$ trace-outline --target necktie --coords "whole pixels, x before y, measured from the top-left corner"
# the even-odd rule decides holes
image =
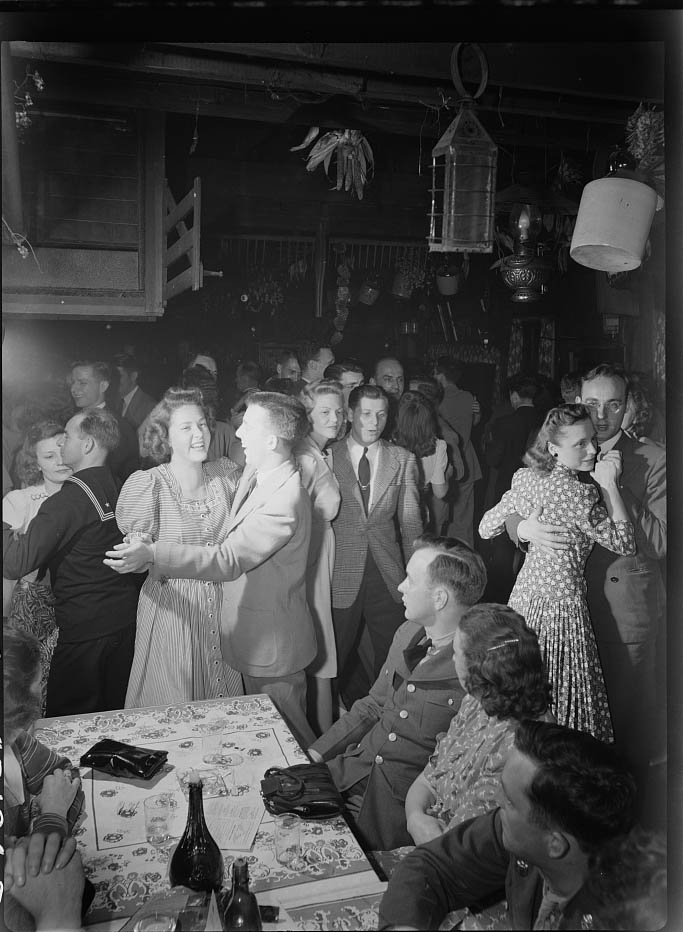
[[[358,465],[358,479],[366,515],[368,514],[369,509],[371,474],[370,464],[367,455],[368,448],[364,446],[363,452]]]
[[[415,667],[426,655],[429,649],[432,645],[431,639],[426,639],[424,642],[405,648],[403,652],[407,668],[412,672]]]

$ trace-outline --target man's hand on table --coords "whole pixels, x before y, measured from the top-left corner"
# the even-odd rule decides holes
[[[70,837],[65,838],[57,832],[53,832],[46,836],[40,832],[36,832],[31,835],[20,838],[11,837],[6,844],[6,853],[11,851],[13,855],[6,857],[4,875],[4,890],[9,893],[14,887],[23,887],[28,878],[35,877],[40,873],[47,874],[54,870],[63,870],[71,861],[76,851],[76,840]]]
[[[80,855],[72,851],[70,859],[61,869],[46,873],[28,874],[21,885],[14,883],[11,888],[11,895],[20,905],[32,915],[36,923],[36,932],[62,932],[66,930],[80,930],[82,926],[81,917],[85,879]],[[17,861],[24,846],[7,847],[5,863],[5,889],[7,890],[8,873],[16,879],[18,868]]]

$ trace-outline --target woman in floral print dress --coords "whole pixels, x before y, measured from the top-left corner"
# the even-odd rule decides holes
[[[509,605],[524,616],[528,624],[537,634],[553,689],[553,710],[558,723],[589,732],[599,739],[613,741],[607,694],[586,600],[585,563],[595,543],[624,556],[635,553],[634,532],[619,491],[618,481],[621,471],[620,453],[611,450],[596,463],[597,446],[589,411],[582,405],[563,405],[549,411],[534,443],[523,458],[528,467],[516,471],[510,489],[496,506],[484,514],[478,531],[487,540],[505,532],[505,520],[514,513],[526,517],[540,505],[545,523],[565,526],[571,539],[567,550],[545,550],[530,543],[528,553],[509,599]]]

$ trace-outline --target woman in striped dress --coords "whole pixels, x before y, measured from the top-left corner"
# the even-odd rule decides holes
[[[226,458],[206,464],[210,435],[200,390],[171,388],[152,412],[144,437],[145,454],[159,464],[148,471],[136,471],[123,485],[115,512],[120,531],[130,536],[148,534],[153,540],[169,540],[185,544],[204,545],[221,543],[226,535],[229,513],[242,469]],[[138,604],[135,652],[126,697],[126,707],[143,707],[244,694],[240,674],[223,661],[220,644],[220,624],[223,584],[192,579],[168,579],[149,574],[142,587]]]
[[[548,551],[530,543],[528,553],[511,594],[508,604],[522,615],[537,635],[553,689],[553,711],[559,724],[589,732],[601,740],[613,741],[610,711],[599,657],[586,600],[585,563],[596,542],[612,552],[626,555],[635,553],[634,530],[619,491],[620,453],[611,450],[597,463],[595,433],[588,409],[582,405],[564,405],[550,410],[536,438],[523,460],[530,468],[519,469],[513,476],[512,486],[497,505],[484,514],[478,532],[484,540],[505,533],[505,519],[515,513],[526,517],[540,505],[544,523],[564,526],[572,538],[567,550]]]

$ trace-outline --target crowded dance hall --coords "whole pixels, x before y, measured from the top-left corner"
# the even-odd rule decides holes
[[[226,930],[673,930],[680,901],[681,707],[673,609],[681,564],[667,570],[667,426],[672,460],[679,434],[670,418],[682,349],[673,343],[671,278],[683,252],[680,228],[669,222],[681,181],[680,142],[669,99],[668,40],[617,39],[599,31],[588,42],[176,43],[2,41],[3,870],[0,911],[11,932],[175,932]]]

